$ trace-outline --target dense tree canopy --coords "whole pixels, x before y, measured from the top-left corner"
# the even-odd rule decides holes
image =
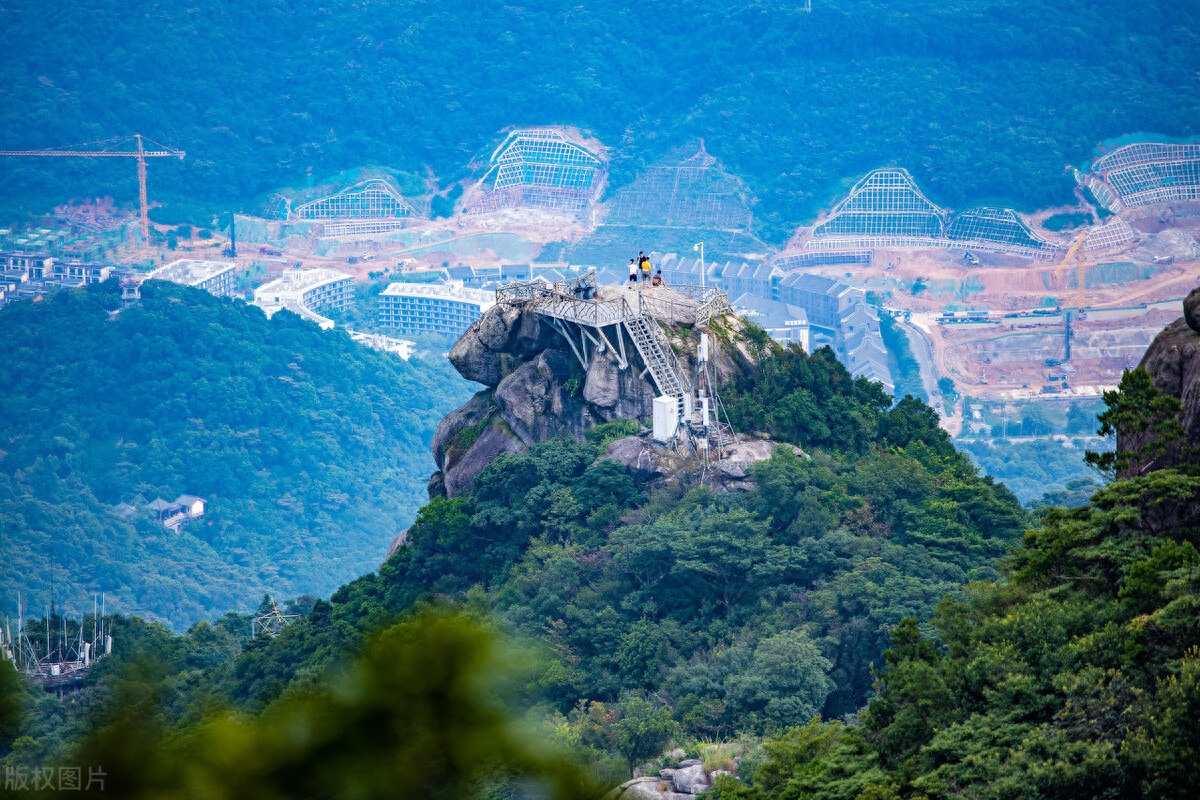
[[[271,191],[373,163],[423,175],[426,164],[445,182],[461,177],[472,160],[487,155],[505,127],[571,123],[593,132],[612,150],[615,189],[632,181],[638,167],[698,138],[755,192],[758,233],[780,242],[867,169],[893,163],[908,167],[936,201],[960,208],[995,198],[1029,208],[1071,201],[1068,164],[1084,164],[1100,141],[1140,130],[1179,136],[1200,133],[1200,99],[1192,66],[1200,59],[1200,8],[1191,1],[971,0],[886,4],[871,0],[813,0],[810,14],[797,3],[759,2],[576,3],[432,2],[226,3],[202,0],[184,7],[155,0],[115,3],[108,0],[20,0],[0,10],[0,148],[51,147],[141,132],[189,152],[187,162],[155,161],[151,179],[153,197],[206,209],[248,208]],[[69,197],[113,193],[129,202],[136,197],[132,166],[122,160],[23,159],[0,162],[5,208],[43,211]]]
[[[123,310],[118,288],[112,282],[5,307],[0,313],[0,560],[0,593],[8,613],[15,611],[17,590],[24,590],[27,607],[49,605],[49,583],[57,581],[59,602],[91,605],[91,592],[107,592],[111,608],[134,611],[183,626],[225,610],[240,609],[267,590],[283,595],[323,594],[381,561],[393,537],[413,518],[432,465],[428,447],[438,419],[467,396],[470,387],[441,359],[403,361],[356,345],[341,331],[325,332],[287,312],[268,321],[259,309],[197,290],[155,282],[144,285],[142,302]],[[159,496],[171,501],[184,492],[207,499],[207,515],[174,534],[144,506]]]
[[[116,622],[121,651],[83,694],[100,697],[106,682],[151,651],[164,677],[159,704],[169,725],[187,724],[189,709],[215,700],[253,713],[270,708],[293,691],[317,690],[373,633],[433,602],[488,615],[505,634],[533,643],[542,655],[523,683],[521,703],[549,735],[593,757],[603,773],[618,777],[677,737],[708,738],[775,731],[819,715],[836,717],[858,710],[871,695],[872,667],[888,643],[888,630],[908,615],[928,621],[938,600],[966,582],[995,575],[990,565],[1019,537],[1026,518],[1013,496],[977,472],[951,445],[929,408],[909,398],[891,409],[876,386],[853,380],[826,351],[811,357],[793,349],[770,354],[757,373],[786,396],[808,393],[816,399],[808,428],[784,428],[779,437],[805,446],[803,456],[788,444],[751,470],[752,490],[719,494],[691,479],[661,489],[637,485],[622,466],[603,457],[605,441],[628,432],[622,421],[591,429],[586,441],[555,439],[519,454],[501,456],[475,479],[472,491],[452,499],[434,499],[421,510],[404,546],[378,572],[361,576],[315,604],[277,639],[245,640],[245,620],[235,614],[174,637],[134,620]],[[74,737],[31,733],[23,748],[8,754],[9,763],[26,763],[70,747]],[[740,415],[750,396],[745,388],[729,391],[731,413]],[[807,441],[810,431],[830,431]]]

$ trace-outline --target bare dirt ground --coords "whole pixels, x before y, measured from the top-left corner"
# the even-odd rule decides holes
[[[875,250],[872,265],[814,267],[811,271],[879,293],[886,307],[908,315],[910,337],[919,332],[924,345],[913,347],[927,385],[946,375],[954,380],[959,394],[994,400],[1056,396],[1093,396],[1117,384],[1122,370],[1135,365],[1155,334],[1181,313],[1177,302],[1200,282],[1200,206],[1177,209],[1140,209],[1126,217],[1140,232],[1141,240],[1119,251],[1085,254],[1085,268],[1099,263],[1129,261],[1148,266],[1159,256],[1173,255],[1173,263],[1153,265],[1158,272],[1148,279],[1087,288],[1081,315],[1074,280],[1076,265],[977,252],[978,266],[965,264],[960,251],[932,248]],[[246,266],[266,262],[271,274],[291,266],[324,267],[354,274],[362,282],[372,273],[421,270],[465,263],[480,267],[532,262],[546,245],[576,241],[591,229],[595,219],[532,209],[502,209],[491,213],[436,220],[413,220],[401,236],[390,233],[341,237],[291,237],[279,257],[263,257],[256,245],[242,244],[238,261]],[[217,257],[226,241],[191,241],[176,251],[156,253],[157,262],[180,257]],[[945,311],[987,311],[987,321],[945,324]],[[1066,365],[1047,363],[1066,360],[1066,309],[1071,312],[1071,356]],[[1065,246],[1076,231],[1043,234]],[[1035,226],[1054,212],[1079,210],[1066,207],[1039,212],[1033,219]],[[939,404],[941,395],[933,389],[929,400]],[[797,248],[805,230],[787,248]]]
[[[1134,367],[1157,332],[1182,314],[1178,301],[1200,283],[1200,260],[1187,242],[1200,237],[1200,219],[1191,217],[1172,221],[1171,229],[1161,228],[1163,240],[1144,240],[1120,252],[1086,253],[1085,269],[1102,262],[1151,263],[1155,242],[1175,243],[1176,260],[1148,279],[1087,288],[1082,316],[1078,311],[1074,261],[1061,269],[1057,262],[979,253],[981,265],[969,266],[962,261],[961,252],[926,249],[875,250],[872,265],[827,265],[811,270],[881,294],[886,307],[908,313],[912,325],[923,333],[939,376],[951,376],[959,393],[982,399],[1013,399],[1069,395],[1093,396],[1116,385],[1123,369]],[[946,324],[942,314],[946,311],[987,311],[987,321]],[[1066,367],[1046,363],[1066,359],[1066,309],[1071,312],[1071,357]],[[913,347],[916,358],[924,360],[925,347]]]

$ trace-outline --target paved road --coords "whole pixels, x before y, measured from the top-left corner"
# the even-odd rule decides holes
[[[922,382],[931,406],[934,406],[942,400],[941,394],[937,386],[937,373],[936,366],[931,345],[924,332],[918,327],[900,318],[895,318],[896,323],[907,335],[912,353],[918,361]]]

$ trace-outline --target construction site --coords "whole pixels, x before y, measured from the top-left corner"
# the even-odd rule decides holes
[[[906,170],[892,167],[871,172],[812,227],[800,230],[777,261],[805,263],[805,269],[872,291],[905,329],[932,401],[937,399],[936,379],[950,377],[958,395],[993,401],[1094,397],[1115,386],[1124,369],[1135,367],[1156,332],[1180,315],[1180,302],[1200,280],[1200,204],[1195,203],[1200,182],[1200,144],[1135,143],[1115,148],[1096,160],[1089,171],[1076,170],[1078,204],[1025,215],[1008,208],[978,207],[955,213],[932,204]],[[1091,221],[1065,230],[1054,230],[1061,219]]]
[[[495,269],[518,265],[618,267],[626,250],[689,251],[697,238],[728,252],[735,246],[770,272],[770,300],[790,273],[816,274],[869,292],[908,335],[930,401],[944,413],[937,380],[951,378],[957,395],[999,401],[1097,396],[1139,360],[1153,333],[1179,314],[1178,302],[1197,282],[1200,266],[1200,144],[1140,140],[1105,146],[1089,166],[1075,170],[1077,203],[1028,214],[996,205],[953,211],[933,203],[906,169],[892,166],[871,171],[775,255],[752,235],[752,196],[741,181],[725,172],[702,144],[650,167],[602,201],[609,176],[606,146],[574,128],[511,129],[473,164],[473,177],[440,192],[434,180],[414,182],[384,169],[361,170],[331,184],[275,194],[258,215],[236,215],[223,231],[156,226],[149,222],[145,167],[149,158],[183,158],[184,152],[137,137],[84,148],[5,152],[18,157],[124,157],[138,164],[139,204],[137,215],[116,208],[109,199],[71,203],[55,211],[63,225],[20,232],[0,229],[0,249],[15,252],[45,252],[153,267],[179,256],[231,259],[253,287],[298,267],[335,269],[363,282],[464,266]]]

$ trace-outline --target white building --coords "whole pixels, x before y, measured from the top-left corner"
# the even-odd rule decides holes
[[[256,289],[254,293],[254,304],[263,309],[269,317],[281,309],[286,309],[316,323],[323,329],[334,328],[334,322],[314,312],[319,309],[326,308],[342,309],[349,306],[353,299],[353,276],[332,270],[319,268],[307,270],[291,269],[283,271],[280,277]]]
[[[376,350],[393,353],[406,361],[411,357],[415,347],[415,342],[384,336],[380,334],[365,333],[347,330],[353,341]]]
[[[150,273],[146,279],[151,280],[161,280],[202,289],[216,296],[234,296],[237,290],[237,265],[233,262],[180,259],[172,262]]]
[[[473,321],[478,319],[495,304],[495,292],[465,287],[460,280],[436,284],[392,283],[379,296],[379,325],[396,329],[404,333],[433,333],[461,335]]]

